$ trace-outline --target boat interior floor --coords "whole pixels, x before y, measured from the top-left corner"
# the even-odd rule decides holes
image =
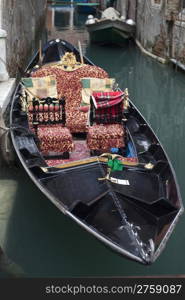
[[[62,169],[56,173],[46,174],[48,175],[40,179],[40,183],[52,193],[58,201],[70,211],[74,210],[76,206],[83,205],[88,211],[91,206],[102,198],[106,193],[111,192],[116,193],[122,197],[126,198],[136,206],[141,207],[150,213],[152,210],[156,211],[156,217],[171,210],[176,210],[176,207],[171,204],[168,200],[168,167],[164,165],[163,168],[160,167],[161,172],[158,172],[158,166],[152,170],[146,171],[131,167],[132,168],[124,168],[123,172],[115,171],[111,173],[111,177],[127,180],[129,184],[123,185],[111,183],[107,180],[98,180],[101,178],[105,178],[106,174],[106,166],[99,162],[95,162],[95,163],[78,167]],[[80,189],[78,188],[80,184]]]
[[[78,203],[82,203],[86,206],[90,206],[108,192],[109,187],[106,181],[100,181],[97,179],[105,176],[104,170],[100,163],[96,163],[92,165],[86,165],[79,167],[72,168],[68,169],[68,168],[61,171],[56,174],[50,174],[50,176],[40,179],[40,183],[46,187],[55,197],[60,202],[69,210],[71,211]]]
[[[170,223],[177,213],[177,209],[169,205],[165,205],[161,201],[154,209],[149,207],[145,207],[138,205],[140,203],[135,203],[128,197],[115,193],[113,194],[109,192],[104,196],[87,212],[83,216],[81,207],[76,207],[73,213],[83,218],[86,223],[95,228],[106,236],[107,236],[118,245],[123,245],[125,249],[131,251],[133,254],[138,255],[137,251],[138,247],[134,247],[134,243],[138,243],[139,240],[147,244],[151,238],[155,243],[156,249],[166,232]],[[136,237],[135,241],[132,237]]]
[[[45,160],[48,166],[54,166],[58,164],[64,164],[68,162],[71,162],[80,160],[88,158],[91,156],[90,151],[90,150],[87,145],[86,138],[85,140],[85,135],[73,135],[73,139],[74,149],[71,153],[70,151],[70,157],[66,159],[65,158],[55,157],[46,157],[46,159]]]
[[[152,204],[161,199],[166,198],[166,187],[162,180],[161,176],[154,171],[154,172],[148,171],[150,172],[144,172],[133,168],[127,169],[125,168],[122,172],[116,171],[111,173],[111,177],[116,178],[122,180],[127,180],[128,184],[127,185],[121,184],[112,184],[115,191],[116,191],[121,194],[141,202],[145,203]]]

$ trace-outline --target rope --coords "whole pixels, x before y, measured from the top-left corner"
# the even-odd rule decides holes
[[[6,153],[10,153],[9,142],[8,144],[9,138],[9,133],[12,131],[17,131],[21,133],[21,136],[33,137],[36,143],[40,142],[39,141],[38,137],[34,134],[31,130],[21,126],[16,126],[12,125],[11,127],[10,125],[10,128],[2,126],[0,126],[0,129],[4,131],[4,132],[0,137],[1,140],[3,136],[5,139],[5,149]]]
[[[0,126],[0,129],[4,131],[4,132],[0,137],[1,140],[3,136],[4,138],[5,136],[5,149],[6,153],[10,153],[10,151],[8,143],[8,137],[10,130],[8,127]]]
[[[0,56],[0,60],[5,66],[6,68],[7,66],[6,60],[5,62]]]

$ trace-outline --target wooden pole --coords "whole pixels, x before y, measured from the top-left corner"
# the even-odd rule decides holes
[[[80,54],[80,59],[82,64],[84,64],[83,54],[82,53],[81,43],[82,42],[78,41],[78,45]]]
[[[39,40],[39,65],[42,65],[42,42],[43,41]]]
[[[100,0],[100,9],[103,10],[106,8],[105,1],[106,0]]]

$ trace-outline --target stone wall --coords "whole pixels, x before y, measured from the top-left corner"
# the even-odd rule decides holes
[[[185,8],[179,15],[179,17],[175,22],[174,26],[173,39],[174,40],[173,47],[173,58],[185,65]]]
[[[176,57],[178,53],[180,56],[184,56],[185,52],[185,27],[177,21],[182,7],[182,0],[137,0],[137,32],[136,36],[139,41],[146,50],[154,54],[163,58],[169,58]]]
[[[168,25],[165,18],[165,5],[163,0],[161,3],[156,3],[151,0],[138,0],[137,7],[137,33],[136,37],[147,51],[151,52],[156,55],[163,57],[167,57],[169,49],[168,32]]]
[[[115,4],[115,8],[126,18],[132,18],[136,23],[136,38],[139,43],[137,43],[143,50],[162,58],[161,62],[172,58],[185,65],[185,0],[117,0]]]
[[[122,16],[126,19],[133,19],[131,20],[136,21],[137,4],[137,0],[119,0],[115,1],[114,7],[120,12],[121,16]]]
[[[46,4],[46,0],[2,0],[2,23],[1,27],[7,31],[7,69],[11,77],[15,77],[18,73],[19,68],[24,69],[29,60],[30,56],[35,52],[35,49],[38,49],[39,39],[43,38],[43,31],[45,23]]]

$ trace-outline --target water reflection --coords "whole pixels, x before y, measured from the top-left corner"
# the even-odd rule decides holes
[[[185,219],[181,218],[164,251],[153,265],[146,267],[123,258],[112,252],[58,211],[39,191],[21,169],[14,171],[8,168],[1,171],[0,186],[0,205],[1,209],[0,220],[0,236],[9,257],[22,267],[28,276],[34,277],[101,276],[129,276],[171,274],[185,274],[184,254],[185,242],[185,235],[184,231]],[[76,45],[81,41],[84,51],[93,62],[106,70],[111,76],[116,78],[121,88],[129,87],[130,97],[149,122],[164,146],[174,165],[180,186],[183,199],[185,198],[184,171],[185,159],[184,155],[185,143],[185,95],[184,91],[185,83],[185,74],[174,71],[172,67],[160,64],[150,58],[145,56],[131,43],[125,49],[112,47],[108,48],[90,45],[88,41],[88,34],[84,27],[84,16],[78,20],[74,12],[72,29],[69,21],[70,15],[69,11],[49,10],[50,17],[48,22],[49,38],[63,38]]]
[[[83,47],[84,46],[85,47],[88,42],[88,33],[84,30],[84,26],[87,16],[88,15],[83,14],[79,19],[79,16],[77,10],[77,8],[73,6],[69,6],[53,7],[52,6],[48,8],[47,17],[47,23],[48,35],[53,38],[57,38],[60,35],[63,39],[68,41],[77,46],[78,44],[78,40],[80,40]]]

